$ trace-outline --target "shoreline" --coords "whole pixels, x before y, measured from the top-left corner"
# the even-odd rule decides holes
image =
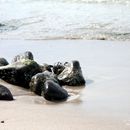
[[[0,83],[6,84],[10,88],[13,93],[15,100],[10,102],[4,101],[0,101],[0,109],[1,113],[0,117],[0,121],[4,121],[4,123],[0,123],[0,130],[24,130],[28,129],[35,130],[44,130],[42,129],[51,130],[105,130],[129,130],[130,128],[130,87],[129,88],[130,80],[130,59],[129,61],[130,53],[130,42],[108,41],[97,41],[75,40],[46,40],[42,41],[10,40],[0,40],[0,57],[5,57],[10,63],[14,56],[22,52],[29,50],[34,54],[34,60],[41,64],[46,63],[52,64],[58,61],[64,61],[79,60],[82,70],[84,76],[86,80],[86,84],[85,88],[75,88],[69,87],[65,88],[76,95],[64,102],[58,103],[52,103],[38,96],[33,94],[28,91],[13,85],[8,84],[2,81]]]

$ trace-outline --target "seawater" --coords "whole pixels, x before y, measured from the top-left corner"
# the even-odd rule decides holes
[[[47,39],[86,39],[90,40],[94,39],[95,40],[99,39],[106,40],[119,40],[123,41],[130,40],[130,0],[0,0],[0,39],[40,39],[38,40]]]

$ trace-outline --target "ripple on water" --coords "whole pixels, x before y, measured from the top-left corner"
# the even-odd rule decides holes
[[[128,4],[130,2],[125,0],[52,0],[47,0],[49,1],[43,0],[19,0],[21,1],[13,0],[9,0],[1,3],[0,11],[2,15],[0,15],[0,29],[0,39],[28,39],[33,40],[34,38],[38,40],[45,39],[77,39],[98,40],[130,40],[130,8]],[[118,4],[122,2],[124,4]],[[12,10],[12,6],[15,7]]]

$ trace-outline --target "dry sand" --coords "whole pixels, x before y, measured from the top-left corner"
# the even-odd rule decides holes
[[[80,61],[83,73],[86,80],[86,86],[81,88],[65,88],[74,95],[65,102],[59,103],[53,103],[45,100],[41,97],[37,96],[30,92],[17,86],[12,85],[8,84],[1,80],[0,83],[6,85],[10,89],[14,96],[15,100],[13,101],[0,101],[0,121],[5,121],[0,123],[0,130],[66,130],[130,130],[130,42],[122,42],[100,41],[83,41],[78,40],[64,41],[60,40],[46,41],[20,41],[0,40],[0,57],[4,57],[10,62],[15,55],[24,51],[29,50],[34,54],[35,60],[39,63],[47,63],[52,64],[58,61],[66,61],[75,60],[75,59]]]

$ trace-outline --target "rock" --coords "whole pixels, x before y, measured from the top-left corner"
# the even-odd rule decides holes
[[[51,65],[49,65],[45,63],[42,65],[41,64],[41,68],[43,72],[46,71],[52,72],[52,70],[53,66]]]
[[[42,92],[42,96],[47,100],[52,101],[63,101],[67,99],[69,95],[68,94],[66,90],[64,89],[58,84],[51,80],[47,80],[44,85]]]
[[[48,80],[51,80],[57,83],[59,83],[55,76],[55,74],[54,76],[51,72],[47,71],[43,71],[45,72],[39,73],[33,76],[30,83],[30,87],[31,91],[32,91],[41,96],[42,88],[44,87],[44,83]]]
[[[60,63],[62,62],[58,62],[54,64],[53,68],[53,72],[57,75],[59,75],[65,68],[64,64]]]
[[[40,67],[35,61],[27,59],[25,60],[25,59],[18,62],[16,62],[10,65],[0,67],[0,78],[6,81],[6,82],[10,82],[9,83],[21,86],[25,88],[29,88],[29,84],[31,80],[32,76],[34,76],[36,74],[41,72],[41,68]]]
[[[0,66],[5,66],[9,64],[7,60],[4,58],[0,58]]]
[[[27,51],[25,52],[15,56],[13,60],[12,59],[12,63],[18,62],[24,59],[24,60],[31,59],[29,60],[34,60],[33,55],[30,51]]]
[[[2,85],[0,85],[0,100],[13,100],[13,97],[9,89]]]
[[[58,65],[55,67],[54,65],[54,72],[57,76],[58,79],[62,85],[77,86],[85,85],[85,79],[84,79],[80,65],[81,64],[77,61],[73,61],[70,63],[66,62],[63,64]]]

